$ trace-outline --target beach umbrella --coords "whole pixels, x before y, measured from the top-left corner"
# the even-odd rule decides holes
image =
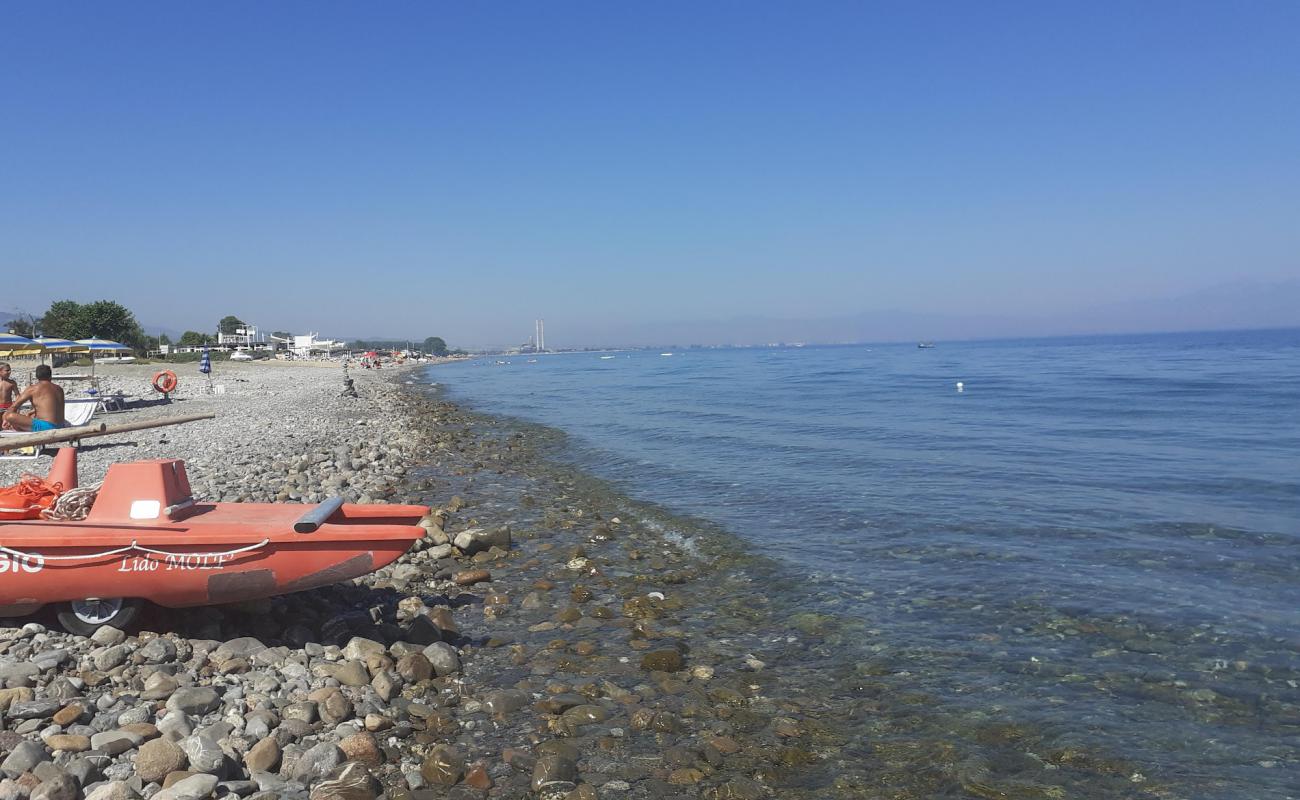
[[[39,337],[34,340],[45,347],[46,351],[53,352],[65,352],[69,353],[80,352],[89,352],[90,348],[86,345],[69,340],[53,337]]]
[[[92,376],[95,371],[95,355],[113,352],[131,351],[133,349],[118,342],[97,338],[89,338],[75,341],[76,343],[87,347],[92,356]]]
[[[44,353],[46,348],[38,342],[15,334],[0,333],[0,356],[8,357],[9,356],[34,355]]]
[[[88,348],[91,353],[96,354],[111,352],[117,352],[130,351],[134,349],[118,342],[97,338],[90,338],[88,339],[77,340],[77,344],[83,345]]]
[[[202,351],[199,363],[199,371],[207,377],[208,386],[210,391],[212,386],[212,379],[211,374],[212,370],[209,347],[205,346]]]

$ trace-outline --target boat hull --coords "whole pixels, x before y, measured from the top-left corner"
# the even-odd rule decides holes
[[[293,530],[304,507],[278,504],[215,504],[195,506],[185,520],[137,523],[19,521],[0,523],[0,614],[14,615],[32,612],[44,604],[93,598],[140,598],[169,608],[227,603],[291,593],[355,578],[391,564],[425,533],[418,523],[428,509],[422,506],[344,506],[310,534]]]

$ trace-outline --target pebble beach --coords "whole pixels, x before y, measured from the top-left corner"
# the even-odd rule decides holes
[[[906,654],[883,646],[876,622],[828,612],[780,565],[707,521],[676,518],[554,458],[565,436],[557,430],[473,413],[443,399],[435,368],[350,369],[357,396],[346,396],[341,364],[219,364],[220,394],[198,391],[206,382],[182,369],[174,400],[96,417],[109,424],[212,411],[214,419],[90,440],[80,449],[81,483],[93,483],[114,461],[182,457],[199,501],[311,503],[336,495],[358,503],[415,503],[430,507],[425,537],[393,565],[353,581],[266,600],[191,609],[148,608],[128,631],[104,628],[90,638],[66,634],[49,612],[2,623],[0,640],[0,798],[338,798],[746,799],[771,798],[1178,798],[1178,790],[1142,776],[1134,761],[1024,724],[993,706],[958,711],[933,695]],[[145,397],[155,367],[122,365],[101,370],[101,390]],[[47,469],[46,460],[0,462],[0,482]]]
[[[313,798],[737,798],[825,796],[803,774],[842,744],[793,691],[774,698],[776,674],[749,646],[778,638],[754,633],[762,610],[697,605],[718,561],[618,518],[617,501],[560,474],[529,471],[539,457],[525,435],[439,401],[415,384],[416,370],[351,371],[358,396],[343,396],[343,368],[333,363],[220,365],[221,394],[199,392],[202,380],[184,374],[172,402],[96,417],[109,424],[212,411],[216,419],[86,441],[79,453],[81,483],[93,483],[116,460],[182,457],[199,501],[312,503],[334,494],[362,503],[422,503],[433,509],[426,537],[394,565],[346,584],[238,605],[175,610],[151,608],[130,631],[104,628],[88,639],[63,632],[47,612],[0,627],[0,798]],[[143,395],[154,367],[123,365],[101,370],[101,390]],[[0,480],[12,484],[23,471],[43,472],[50,460],[3,463]],[[700,639],[702,617],[724,616],[734,638]]]

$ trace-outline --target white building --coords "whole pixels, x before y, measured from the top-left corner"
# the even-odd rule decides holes
[[[307,334],[293,336],[290,348],[294,355],[301,358],[308,358],[314,355],[329,355],[335,351],[344,349],[346,343],[336,340],[319,338],[319,333],[312,332]]]

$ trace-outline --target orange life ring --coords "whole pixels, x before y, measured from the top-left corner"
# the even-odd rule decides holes
[[[163,370],[153,376],[152,385],[154,389],[160,393],[168,394],[174,391],[178,384],[177,376],[171,370]]]

